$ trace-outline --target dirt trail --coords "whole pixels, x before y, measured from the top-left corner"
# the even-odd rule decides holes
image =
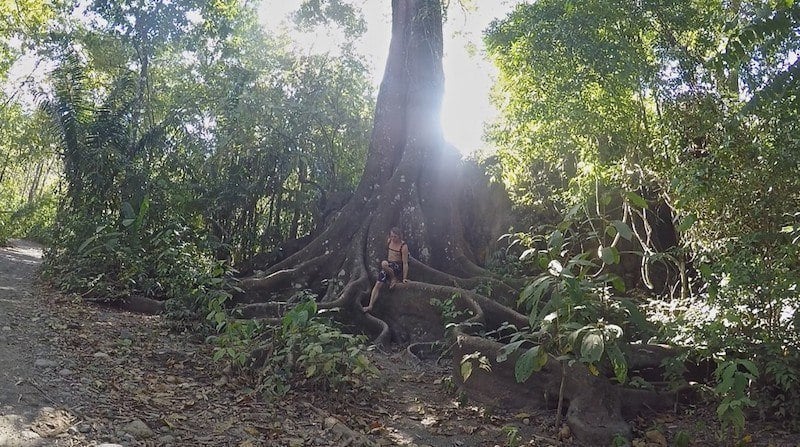
[[[71,417],[59,409],[68,405],[68,395],[62,393],[58,378],[59,368],[64,362],[59,350],[53,348],[50,340],[56,336],[48,309],[40,305],[40,301],[36,299],[34,283],[42,256],[42,248],[29,242],[12,240],[11,245],[0,249],[0,446],[26,446],[67,445],[74,440],[64,436],[56,441],[47,441],[43,436],[48,436],[70,422]]]

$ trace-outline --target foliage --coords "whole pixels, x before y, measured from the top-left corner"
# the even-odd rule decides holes
[[[174,224],[155,230],[146,224],[146,206],[135,216],[120,223],[98,222],[87,238],[87,229],[73,218],[61,217],[53,241],[53,248],[49,249],[46,257],[45,274],[56,282],[63,291],[78,294],[87,299],[108,302],[123,300],[134,295],[144,296],[162,300],[177,299],[193,309],[212,307],[212,302],[221,306],[230,295],[225,289],[224,277],[229,277],[231,273],[222,262],[214,260],[198,249],[196,236],[185,226]]]
[[[259,388],[267,397],[281,397],[293,386],[309,386],[331,390],[340,390],[346,387],[359,387],[366,378],[374,377],[378,373],[365,354],[365,337],[343,333],[333,322],[319,313],[315,300],[305,300],[286,313],[279,325],[263,327],[263,331],[254,342],[258,345],[261,358],[256,366],[260,368]],[[232,349],[228,346],[220,346],[215,354],[218,359],[226,355],[241,365],[245,363],[244,351]],[[245,337],[253,337],[253,331],[244,333]]]
[[[83,23],[84,29],[70,31],[55,44],[58,65],[51,75],[53,90],[42,100],[41,111],[50,115],[52,127],[37,130],[51,136],[63,162],[65,201],[58,214],[59,221],[49,264],[65,289],[110,302],[137,293],[164,299],[181,294],[214,294],[197,291],[228,273],[206,277],[218,269],[212,258],[236,262],[260,249],[267,249],[284,239],[315,230],[319,217],[318,203],[328,191],[346,191],[354,187],[368,137],[371,92],[358,58],[303,57],[286,53],[286,45],[271,40],[258,29],[252,8],[230,2],[173,4],[97,1],[91,3],[91,11],[106,20]],[[133,27],[132,18],[146,27]]]
[[[519,432],[519,428],[515,426],[511,425],[506,425],[501,428],[501,430],[506,437],[505,446],[510,447],[517,447],[521,445],[521,440],[522,436]]]
[[[485,41],[501,73],[498,94],[503,115],[490,132],[504,166],[503,178],[518,202],[537,213],[554,208],[567,217],[575,205],[599,200],[606,188],[639,193],[627,201],[640,222],[662,215],[673,222],[676,238],[671,247],[654,247],[642,242],[643,267],[664,259],[680,273],[666,292],[653,289],[648,318],[661,324],[655,339],[689,347],[697,358],[716,358],[726,366],[748,357],[761,374],[746,382],[746,392],[734,387],[719,387],[722,422],[741,427],[738,410],[746,396],[763,408],[781,407],[784,411],[776,414],[790,425],[800,419],[800,414],[787,398],[797,396],[782,385],[793,381],[800,368],[790,353],[798,344],[796,320],[798,276],[797,211],[800,207],[797,118],[797,57],[800,8],[796,2],[670,2],[630,4],[604,0],[576,3],[559,0],[546,0],[519,5],[510,16],[491,24]],[[669,217],[653,208],[658,202],[669,207]],[[612,250],[599,257],[614,260]],[[557,282],[541,278],[539,285]],[[645,234],[633,226],[633,235]]]
[[[719,365],[716,388],[722,422],[741,431],[745,408],[755,402],[763,414],[796,424],[800,417],[800,370],[798,324],[800,269],[800,113],[798,71],[800,4],[792,1],[648,2],[539,0],[520,4],[512,14],[489,27],[486,43],[501,73],[497,93],[503,113],[488,133],[498,148],[502,179],[534,228],[508,237],[510,248],[498,254],[498,271],[514,277],[534,273],[517,304],[528,313],[530,328],[514,328],[501,357],[519,352],[514,374],[523,381],[553,356],[585,363],[591,372],[613,374],[619,382],[630,381],[622,352],[625,343],[646,339],[691,347],[690,359],[713,358]],[[69,21],[69,2],[0,2],[0,79],[17,57],[30,49],[53,63],[39,111],[29,112],[4,92],[0,119],[0,238],[33,237],[50,243],[46,271],[62,289],[95,300],[112,301],[139,294],[169,301],[176,315],[204,318],[218,333],[218,354],[238,364],[246,363],[253,348],[263,344],[284,363],[267,362],[264,388],[281,395],[292,377],[330,388],[354,382],[369,369],[360,359],[360,341],[328,325],[309,302],[288,314],[279,328],[234,320],[227,309],[235,285],[230,264],[323,226],[334,195],[352,192],[361,173],[371,127],[373,92],[362,59],[352,53],[352,42],[363,30],[363,19],[350,1],[302,1],[296,19],[301,26],[335,23],[348,35],[339,55],[297,55],[283,39],[260,31],[253,7],[237,1],[94,1],[86,3],[87,21]],[[648,289],[647,318],[659,324],[655,332],[632,300],[621,296],[638,284]],[[657,289],[648,271],[659,264],[679,273]],[[489,361],[474,353],[461,360],[463,378]],[[438,303],[448,324],[461,320],[452,298]],[[536,229],[534,222],[556,215],[564,222]],[[653,241],[661,228],[674,239],[661,246]]]
[[[35,45],[41,41],[48,31],[48,26],[66,9],[67,1],[58,0],[54,1],[30,0],[1,0],[0,5],[0,15],[4,18],[0,25],[0,80],[5,80],[8,71],[16,60],[24,51],[27,47]],[[0,113],[4,112],[1,108]]]
[[[549,354],[563,361],[576,360],[586,364],[592,374],[599,375],[601,362],[608,364],[619,383],[627,382],[627,367],[622,348],[626,342],[640,340],[646,329],[643,318],[634,302],[615,293],[625,291],[624,284],[615,274],[603,273],[601,264],[617,264],[619,256],[616,251],[604,252],[602,248],[592,252],[576,251],[585,235],[568,222],[545,235],[520,235],[534,245],[523,253],[520,259],[532,261],[543,270],[522,290],[517,305],[525,310],[529,317],[529,329],[517,331],[502,349],[497,361],[504,361],[517,350],[528,348],[516,359],[515,376],[519,382],[527,380],[533,372],[540,370],[547,363]]]
[[[643,256],[634,231],[627,222],[591,212],[588,206],[574,205],[559,225],[534,228],[531,232],[505,235],[514,244],[522,246],[518,261],[537,273],[521,291],[517,304],[528,315],[529,327],[515,332],[501,351],[498,361],[507,359],[509,355],[522,348],[528,348],[517,358],[515,372],[518,380],[523,381],[546,364],[549,354],[564,361],[576,360],[586,364],[592,373],[599,374],[601,369],[611,371],[620,384],[627,382],[627,366],[623,353],[625,344],[648,339],[653,332],[639,308],[637,301],[624,296],[627,289],[626,282],[619,275],[622,258],[639,258]],[[635,197],[634,193],[622,193],[626,197]],[[602,210],[598,198],[596,210]]]
[[[458,309],[456,302],[459,297],[459,294],[455,294],[444,300],[433,298],[430,300],[430,304],[438,309],[441,314],[443,323],[446,330],[450,330],[456,325],[462,322],[472,316],[473,312],[469,310]]]
[[[462,380],[466,382],[472,374],[476,366],[484,371],[491,372],[491,364],[488,358],[480,352],[477,351],[470,354],[465,354],[460,360],[460,371],[462,378]]]
[[[260,29],[254,6],[237,1],[179,2],[94,0],[87,3],[25,1],[14,11],[0,1],[0,7],[11,19],[0,26],[0,56],[0,78],[4,77],[10,60],[24,50],[8,45],[13,36],[25,36],[19,42],[56,68],[47,74],[47,86],[38,86],[40,109],[30,114],[4,95],[0,132],[0,237],[38,237],[49,243],[44,274],[63,290],[93,301],[114,302],[138,295],[165,301],[175,325],[216,334],[218,356],[246,366],[252,349],[263,344],[265,334],[272,334],[271,348],[282,361],[268,364],[275,376],[264,376],[263,389],[276,396],[286,390],[295,372],[310,384],[334,388],[356,384],[376,371],[365,358],[362,338],[344,334],[307,302],[287,315],[281,328],[237,320],[228,307],[236,286],[230,263],[315,231],[334,208],[335,196],[352,192],[361,173],[371,130],[373,88],[362,58],[345,47],[341,55],[302,55],[291,51],[285,36],[268,36]],[[330,17],[347,31],[349,46],[365,25],[356,7],[335,1],[316,11],[313,2],[303,6],[308,25]],[[86,8],[81,21],[68,20],[67,6]],[[47,22],[51,33],[40,33]]]
[[[717,414],[723,425],[723,430],[732,427],[736,438],[740,437],[743,433],[745,421],[744,407],[751,407],[757,405],[748,395],[747,390],[749,383],[757,378],[759,374],[755,364],[748,360],[737,359],[724,361],[719,364],[714,374],[718,383],[714,390],[722,399],[717,409]]]
[[[304,0],[295,14],[295,20],[300,26],[310,27],[321,24],[328,24],[333,23],[339,25],[345,34],[350,36],[359,37],[366,31],[366,23],[364,18],[359,9],[350,3],[340,0]]]
[[[231,318],[224,312],[209,310],[208,319],[211,323],[216,325],[218,335],[209,338],[215,343],[213,361],[227,360],[233,364],[241,367],[248,366],[251,354],[258,344],[257,336],[263,332],[262,325],[256,320],[238,320]]]
[[[795,418],[800,412],[800,401],[798,400],[797,389],[800,384],[800,361],[796,349],[793,353],[785,350],[778,355],[765,360],[766,364],[761,382],[757,384],[757,391],[758,403],[764,417],[774,417],[782,419],[788,419]],[[766,354],[773,354],[774,350]]]
[[[54,221],[56,204],[60,199],[57,193],[57,171],[60,167],[52,143],[45,133],[40,133],[41,127],[47,118],[41,113],[27,113],[17,104],[0,109],[3,118],[0,122],[0,189],[0,242],[12,237],[33,239],[42,242],[48,242],[48,234]]]
[[[45,244],[51,243],[52,226],[55,219],[58,197],[52,194],[47,194],[38,199],[23,205],[13,212],[8,213],[8,222],[4,224],[0,222],[0,235],[4,234],[11,237],[23,238]]]

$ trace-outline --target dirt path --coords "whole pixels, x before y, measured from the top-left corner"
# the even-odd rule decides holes
[[[63,364],[60,352],[52,348],[49,340],[56,336],[48,309],[42,307],[34,294],[36,289],[33,285],[42,257],[41,247],[22,241],[11,241],[11,246],[0,249],[0,446],[69,445],[44,442],[43,437],[60,430],[57,426],[69,423],[69,416],[56,408],[65,406],[67,396],[60,392],[58,381],[59,366]]]

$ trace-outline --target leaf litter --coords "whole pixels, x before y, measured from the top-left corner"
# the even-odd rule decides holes
[[[574,445],[567,427],[552,428],[552,410],[509,411],[467,401],[451,384],[452,367],[408,361],[401,346],[387,352],[372,352],[369,357],[382,374],[362,389],[333,393],[310,389],[294,389],[281,400],[267,401],[254,394],[250,383],[229,373],[222,364],[212,362],[213,347],[191,333],[173,333],[165,317],[140,315],[91,304],[33,284],[17,284],[19,303],[2,311],[13,320],[3,324],[3,336],[15,330],[19,335],[19,343],[5,345],[15,356],[46,343],[53,352],[49,362],[59,365],[44,372],[33,371],[8,383],[6,387],[27,387],[48,403],[27,427],[35,434],[60,446],[94,446],[105,442],[133,446],[387,446],[391,445],[434,446]],[[715,445],[713,408],[689,406],[679,414],[645,415],[631,420],[636,436],[632,445],[662,444],[682,431],[690,433],[693,445]],[[755,424],[747,439],[750,445],[792,445],[796,435]]]

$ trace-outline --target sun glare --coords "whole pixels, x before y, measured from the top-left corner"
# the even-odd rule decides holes
[[[474,11],[463,11],[457,6],[452,6],[444,26],[444,60],[445,88],[442,113],[442,125],[445,139],[465,155],[475,151],[488,149],[482,138],[485,123],[491,120],[497,113],[489,100],[489,91],[493,82],[494,68],[482,56],[481,32],[495,18],[504,16],[515,2],[506,0],[482,0]],[[360,6],[364,12],[368,25],[368,29],[358,48],[372,66],[374,83],[376,87],[380,84],[387,56],[391,31],[391,2],[364,2]],[[291,31],[285,18],[296,7],[295,3],[276,0],[263,0],[259,10],[259,16],[262,23],[268,30],[290,32],[299,49],[317,53],[335,51],[341,37],[335,34],[321,35]]]

